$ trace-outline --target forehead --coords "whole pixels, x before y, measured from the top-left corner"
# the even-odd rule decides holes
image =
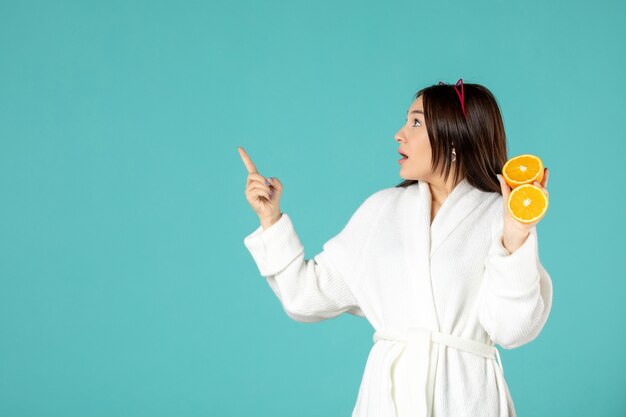
[[[423,112],[423,109],[422,96],[419,96],[418,98],[413,101],[407,112],[407,114],[412,111],[415,110],[419,110]]]

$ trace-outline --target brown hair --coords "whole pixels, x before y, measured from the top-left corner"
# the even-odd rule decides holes
[[[464,117],[460,100],[453,84],[427,86],[416,93],[415,100],[422,95],[426,125],[432,152],[432,169],[440,168],[446,182],[450,174],[452,163],[456,164],[455,185],[464,177],[470,184],[484,191],[501,193],[501,187],[495,174],[500,173],[507,160],[507,147],[503,121],[497,101],[491,92],[485,87],[479,84],[463,84],[466,118]],[[395,187],[404,187],[420,182],[417,180],[405,180]],[[452,145],[455,149],[456,157],[455,162],[451,162]]]

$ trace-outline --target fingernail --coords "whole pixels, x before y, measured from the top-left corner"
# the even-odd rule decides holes
[[[266,178],[265,182],[266,183],[264,184],[269,186],[270,184],[268,180]]]
[[[269,195],[272,196],[273,194],[273,190],[270,190]]]

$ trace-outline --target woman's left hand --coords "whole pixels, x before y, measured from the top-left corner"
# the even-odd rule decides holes
[[[507,206],[509,196],[511,192],[511,188],[506,182],[501,174],[498,174],[503,198],[504,221],[503,230],[503,246],[511,253],[521,246],[526,240],[529,234],[530,229],[536,225],[541,219],[538,220],[532,223],[523,223],[516,220],[511,216]],[[548,169],[544,167],[544,175],[541,183],[535,181],[533,185],[539,187],[548,196],[547,186],[548,180]]]

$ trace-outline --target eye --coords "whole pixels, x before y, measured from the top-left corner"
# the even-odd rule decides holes
[[[415,122],[416,122],[420,123],[420,127],[421,126],[421,122],[418,122],[420,121],[416,118],[412,119],[414,120],[414,123],[413,127],[417,127],[415,126]]]

